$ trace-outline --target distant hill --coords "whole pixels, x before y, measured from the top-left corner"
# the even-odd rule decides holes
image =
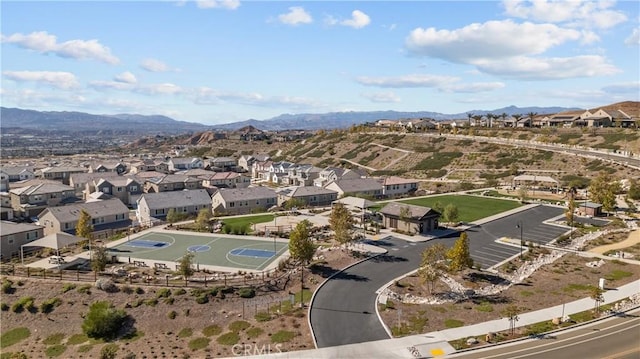
[[[14,132],[23,132],[52,133],[62,132],[71,133],[94,134],[102,133],[111,134],[142,134],[146,135],[157,134],[165,134],[169,135],[183,133],[205,131],[211,127],[200,124],[174,120],[168,117],[159,115],[152,115],[148,116],[133,114],[99,115],[77,112],[63,112],[49,111],[45,112],[12,108],[0,107],[0,114],[1,121],[0,126],[3,132],[10,130]]]
[[[214,129],[235,130],[249,125],[263,130],[280,130],[299,129],[303,130],[324,129],[344,128],[368,122],[374,122],[382,119],[395,120],[405,118],[428,118],[436,120],[467,119],[469,114],[484,115],[489,113],[498,114],[506,113],[507,115],[533,113],[542,114],[550,114],[577,109],[579,108],[549,107],[528,107],[522,108],[513,106],[492,110],[475,110],[463,113],[453,114],[446,114],[426,111],[410,112],[388,111],[350,112],[335,112],[320,114],[284,114],[265,120],[249,120],[212,126]]]

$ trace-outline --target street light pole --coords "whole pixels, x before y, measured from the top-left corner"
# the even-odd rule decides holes
[[[523,246],[523,228],[522,221],[519,221],[516,227],[520,229],[520,257],[522,260]]]

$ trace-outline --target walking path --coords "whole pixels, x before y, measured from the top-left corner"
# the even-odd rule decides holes
[[[421,354],[417,357],[431,357],[446,354],[451,354],[456,351],[449,345],[448,341],[484,335],[490,332],[508,331],[510,324],[508,319],[503,318],[495,320],[468,326],[404,337],[363,343],[309,350],[274,354],[260,357],[279,358],[306,358],[325,359],[342,357],[357,358],[413,358],[412,353]],[[575,301],[540,310],[520,314],[516,325],[520,327],[567,316],[594,308],[594,300],[590,298],[584,298]],[[640,304],[640,279],[617,288],[609,289],[603,294],[604,300],[601,304],[609,304],[634,296],[636,305]]]
[[[589,252],[597,253],[602,254],[606,253],[607,251],[624,248],[627,248],[639,243],[640,243],[640,230],[635,230],[630,233],[627,239],[620,242],[601,246],[589,250]]]

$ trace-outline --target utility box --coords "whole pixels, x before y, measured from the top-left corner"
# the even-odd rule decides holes
[[[603,290],[605,289],[605,280],[604,278],[600,278],[599,281],[599,288]]]

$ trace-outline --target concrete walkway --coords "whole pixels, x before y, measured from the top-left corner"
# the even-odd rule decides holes
[[[283,353],[275,353],[268,355],[255,356],[252,358],[312,358],[316,359],[343,358],[414,358],[413,353],[418,353],[423,357],[432,357],[450,354],[454,352],[448,341],[484,335],[490,332],[497,332],[509,330],[510,322],[505,318],[495,320],[462,327],[449,329],[412,336],[355,344],[302,351],[298,351]],[[594,300],[590,298],[584,298],[579,300],[548,308],[520,314],[517,327],[529,325],[589,310],[594,308]],[[613,303],[634,295],[640,295],[640,280],[616,288],[607,290],[603,295],[605,304]]]

